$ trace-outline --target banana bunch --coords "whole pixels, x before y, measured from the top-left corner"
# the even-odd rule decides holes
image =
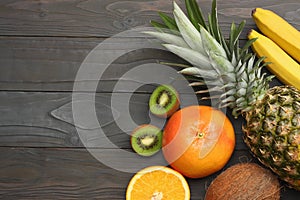
[[[281,17],[272,11],[260,8],[255,8],[252,13],[252,16],[258,28],[262,33],[261,34],[254,30],[251,30],[248,35],[248,40],[257,40],[252,43],[252,50],[256,53],[258,57],[265,57],[265,62],[268,62],[267,68],[280,80],[285,84],[293,86],[300,90],[300,64],[299,66],[300,58],[300,32],[291,25],[285,20]]]

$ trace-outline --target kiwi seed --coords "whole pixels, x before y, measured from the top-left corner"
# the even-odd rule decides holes
[[[160,85],[155,89],[150,97],[149,104],[150,112],[159,117],[163,117],[164,118],[168,117],[174,113],[179,107],[179,96],[177,92],[172,86],[168,85]]]
[[[140,155],[145,156],[149,156],[153,155],[159,151],[161,149],[162,145],[162,130],[157,127],[153,125],[147,124],[145,124],[138,127],[132,132],[131,137],[131,145],[134,151]]]

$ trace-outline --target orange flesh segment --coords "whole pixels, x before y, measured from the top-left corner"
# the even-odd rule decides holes
[[[180,178],[176,174],[166,172],[162,170],[155,170],[153,171],[144,173],[136,176],[138,178],[133,178],[134,183],[131,188],[129,192],[130,192],[130,199],[135,200],[157,200],[161,199],[166,200],[182,200],[189,199],[187,195],[188,186],[184,179]],[[190,194],[188,190],[188,195]]]

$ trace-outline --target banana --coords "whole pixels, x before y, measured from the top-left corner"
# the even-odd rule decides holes
[[[258,57],[266,57],[263,62],[268,62],[267,68],[280,80],[285,84],[293,86],[300,90],[300,65],[284,51],[275,43],[270,39],[254,30],[251,30],[248,35],[248,39],[252,39],[257,38],[257,40],[252,43],[252,50],[256,53]]]
[[[272,40],[297,61],[300,62],[300,32],[290,24],[284,19],[272,11],[260,8],[257,8],[252,11],[252,16],[257,26],[262,33],[266,36]]]

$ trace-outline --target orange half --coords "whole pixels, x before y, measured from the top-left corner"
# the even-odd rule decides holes
[[[130,181],[127,188],[126,195],[126,200],[190,200],[190,190],[187,182],[185,178],[178,172],[170,168],[163,166],[152,166],[143,169],[135,174]]]

